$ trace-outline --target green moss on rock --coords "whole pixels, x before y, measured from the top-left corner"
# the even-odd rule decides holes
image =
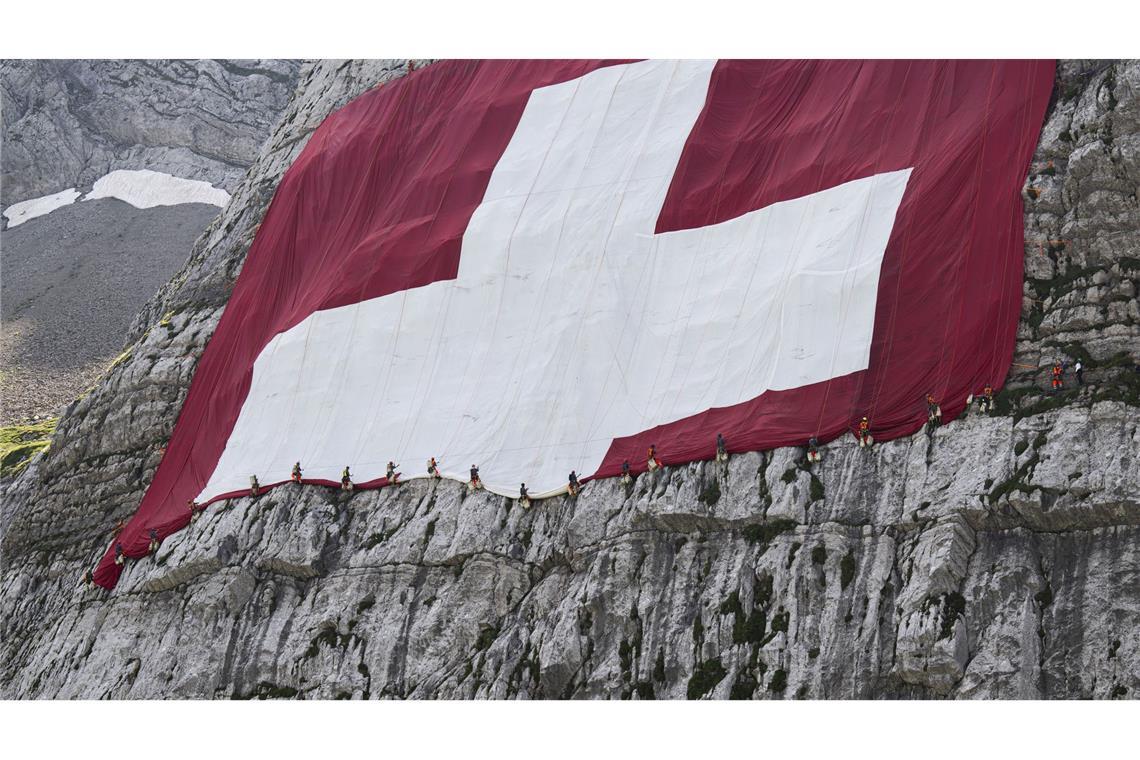
[[[24,425],[14,425],[0,428],[0,478],[14,477],[25,469],[34,456],[47,449],[58,422],[58,418],[51,419]]]
[[[687,697],[691,700],[699,699],[704,696],[719,684],[727,674],[719,657],[696,664],[687,687]]]

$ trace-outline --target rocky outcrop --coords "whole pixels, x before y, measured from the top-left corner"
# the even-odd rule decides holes
[[[993,417],[973,413],[933,432],[859,451],[849,439],[833,442],[811,470],[795,449],[735,455],[727,465],[695,464],[640,478],[627,492],[616,480],[589,483],[580,496],[539,501],[531,508],[450,482],[413,481],[395,488],[350,495],[305,485],[217,505],[147,559],[131,563],[114,592],[84,589],[79,577],[105,549],[110,526],[133,511],[161,456],[195,367],[278,179],[323,116],[362,90],[404,73],[404,62],[321,62],[305,71],[297,95],[222,215],[199,241],[189,263],[137,319],[130,354],[62,418],[51,448],[4,490],[0,694],[11,697],[184,697],[1029,698],[1133,698],[1140,687],[1140,435],[1137,422],[1137,146],[1140,139],[1140,63],[1065,62],[1026,192],[1026,295],[1013,375]],[[1047,396],[1040,370],[1058,355],[1084,360],[1086,385]]]
[[[292,92],[300,62],[272,60],[248,61],[214,60],[163,61],[93,60],[11,60],[0,65],[0,109],[3,113],[3,206],[73,187],[87,188],[97,179],[115,169],[150,169],[189,179],[203,180],[230,190],[239,183]]]
[[[140,208],[96,191],[96,200],[72,201],[113,170],[151,170],[234,189],[254,159],[293,90],[300,64],[290,61],[26,61],[0,62],[0,110],[3,116],[2,185],[4,273],[0,302],[5,331],[0,336],[0,358],[5,370],[0,378],[0,425],[57,415],[60,407],[88,388],[123,349],[124,335],[141,305],[184,264],[196,238],[216,216],[226,193],[216,190],[213,201]],[[65,190],[67,203],[48,214],[22,219],[10,204]]]

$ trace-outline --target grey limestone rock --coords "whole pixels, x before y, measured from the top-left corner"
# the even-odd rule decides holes
[[[1140,63],[1069,61],[1060,63],[1055,95],[1026,189],[1026,296],[1012,376],[991,417],[972,412],[933,432],[859,450],[850,439],[832,442],[812,469],[793,449],[735,455],[728,464],[698,463],[640,477],[628,492],[616,479],[589,483],[579,497],[539,501],[531,508],[451,482],[419,481],[355,495],[303,485],[214,505],[192,526],[166,540],[156,555],[130,563],[114,592],[84,589],[79,579],[106,547],[110,526],[134,510],[158,462],[194,370],[277,181],[322,117],[355,94],[405,72],[403,61],[320,62],[306,68],[283,118],[235,191],[235,199],[199,241],[189,262],[136,319],[131,354],[67,411],[49,448],[18,480],[3,484],[0,691],[5,697],[590,698],[1134,698],[1140,688],[1140,489],[1135,278],[1140,240],[1137,210]],[[1085,361],[1085,385],[1048,396],[1043,368],[1058,356]]]

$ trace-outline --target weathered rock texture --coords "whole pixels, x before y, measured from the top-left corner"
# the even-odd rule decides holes
[[[738,455],[725,467],[700,463],[641,478],[627,493],[617,481],[592,482],[579,497],[540,501],[528,512],[509,500],[426,480],[351,496],[306,485],[217,506],[149,558],[131,563],[114,593],[84,589],[79,577],[105,549],[111,525],[134,510],[159,459],[193,372],[278,178],[324,115],[366,88],[402,74],[403,62],[323,62],[307,70],[284,119],[182,273],[158,294],[136,322],[133,352],[63,417],[50,450],[4,492],[0,694],[11,697],[347,697],[1133,698],[1140,688],[1140,435],[1137,422],[1137,180],[1140,176],[1140,63],[1064,62],[1027,194],[1026,302],[1014,373],[993,417],[973,414],[934,432],[858,451],[848,439],[826,446],[823,463],[808,471],[796,449]],[[1041,368],[1057,354],[1085,360],[1085,386],[1047,397]]]
[[[248,61],[212,60],[163,61],[101,60],[11,60],[0,63],[0,109],[3,113],[4,156],[0,205],[6,207],[12,203],[74,187],[86,189],[97,179],[115,169],[148,169],[212,183],[231,191],[240,181],[293,90],[300,62],[272,60]]]
[[[244,175],[293,92],[300,64],[292,61],[31,61],[0,61],[0,112],[3,118],[1,206],[73,187],[87,192],[94,180],[115,169],[148,169],[212,183],[232,191]],[[59,414],[57,410],[90,386],[123,349],[125,332],[142,304],[184,264],[196,238],[219,213],[215,205],[195,204],[138,209],[116,198],[75,203],[3,231],[4,269],[0,299],[4,329],[0,337],[0,425]]]

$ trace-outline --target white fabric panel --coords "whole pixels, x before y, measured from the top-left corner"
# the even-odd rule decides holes
[[[744,402],[770,389],[793,388],[864,369],[868,361],[880,264],[910,169],[865,178],[708,227],[655,235],[653,230],[686,140],[704,104],[713,63],[649,61],[599,69],[577,80],[535,90],[464,236],[457,279],[318,313],[273,340],[257,359],[250,391],[220,462],[198,500],[247,487],[250,473],[267,482],[285,479],[298,458],[308,478],[337,479],[346,463],[358,482],[380,478],[391,458],[406,478],[426,475],[426,459],[436,456],[443,475],[466,481],[468,466],[477,463],[488,490],[515,497],[521,481],[538,497],[563,491],[571,468],[584,476],[596,471],[613,439],[720,406]]]

